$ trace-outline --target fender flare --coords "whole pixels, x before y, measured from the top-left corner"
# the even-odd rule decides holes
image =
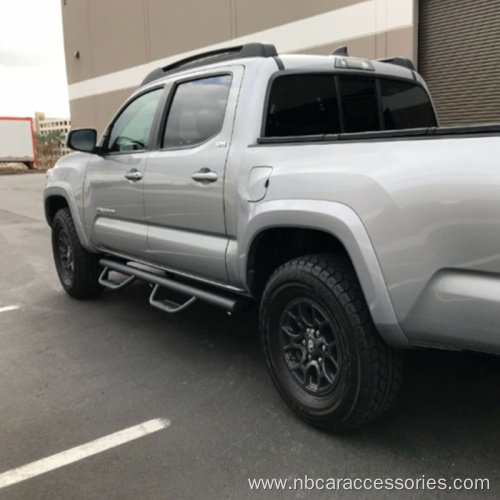
[[[251,212],[247,224],[242,228],[236,264],[236,271],[242,283],[246,283],[246,270],[251,246],[260,233],[268,229],[290,227],[319,230],[330,234],[339,240],[346,250],[352,261],[374,322],[379,332],[386,342],[395,347],[409,347],[410,343],[400,327],[377,256],[367,231],[361,219],[353,209],[343,203],[315,200],[290,199],[292,200],[266,201],[255,206]]]
[[[69,183],[62,181],[53,181],[44,189],[44,211],[47,222],[50,226],[50,220],[47,208],[47,200],[52,197],[61,197],[65,199],[69,207],[78,236],[82,246],[91,252],[95,252],[95,250],[89,242],[83,225],[74,194]]]

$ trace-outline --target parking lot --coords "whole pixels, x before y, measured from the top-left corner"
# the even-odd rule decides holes
[[[499,498],[500,397],[500,358],[438,351],[414,351],[409,354],[404,384],[395,407],[382,419],[358,431],[339,436],[329,435],[301,423],[284,405],[269,380],[259,346],[256,320],[250,317],[230,317],[220,310],[199,303],[182,314],[170,316],[148,306],[149,287],[139,282],[121,291],[104,293],[99,299],[79,302],[68,297],[60,287],[52,261],[50,231],[44,219],[42,205],[43,175],[0,176],[0,474],[155,419],[168,420],[169,425],[123,444],[0,489],[1,499],[232,499],[261,498]],[[305,478],[446,478],[489,478],[490,491],[337,491],[321,490],[251,491],[248,479]]]

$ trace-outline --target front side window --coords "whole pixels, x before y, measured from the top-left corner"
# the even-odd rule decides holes
[[[302,75],[286,75],[278,77],[273,82],[269,97],[265,129],[265,137],[275,137],[302,136],[324,134],[335,134],[340,132],[340,121],[338,109],[334,75],[318,74],[306,74]]]
[[[420,86],[405,82],[380,79],[382,112],[385,130],[393,130],[437,126],[435,114],[427,92]]]
[[[154,118],[163,89],[157,89],[142,95],[130,103],[121,113],[113,125],[111,131],[108,144],[108,152],[128,152],[132,151],[145,150],[147,147]]]
[[[378,103],[376,83],[374,79],[354,78],[340,77],[340,88],[345,130],[346,133],[350,133],[372,131],[376,131],[380,130],[380,125]]]
[[[185,82],[180,84],[176,89],[169,112],[163,140],[163,148],[174,149],[187,146],[194,147],[216,136],[222,129],[232,79],[232,75],[223,75]]]

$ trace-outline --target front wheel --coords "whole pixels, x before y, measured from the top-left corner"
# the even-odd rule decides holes
[[[58,211],[54,218],[52,225],[52,247],[55,264],[59,279],[65,291],[74,298],[83,299],[94,297],[101,293],[103,288],[98,282],[101,269],[99,263],[99,256],[88,252],[80,243],[69,208],[63,208]]]
[[[261,340],[271,377],[280,394],[293,411],[309,423],[333,431],[344,431],[358,427],[374,419],[386,411],[395,400],[402,378],[402,354],[388,346],[376,331],[354,270],[349,260],[338,255],[315,255],[292,260],[276,270],[266,285],[261,304],[260,317]]]

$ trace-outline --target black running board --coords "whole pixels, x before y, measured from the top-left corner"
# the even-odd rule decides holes
[[[108,259],[105,258],[100,260],[100,264],[104,269],[99,279],[99,283],[103,286],[112,290],[116,290],[127,286],[137,279],[153,284],[154,288],[150,297],[150,303],[151,305],[171,314],[183,311],[197,300],[199,300],[221,308],[231,313],[238,313],[247,308],[248,303],[248,299],[231,296],[222,292],[209,290],[181,282],[172,280],[152,272]],[[157,299],[156,295],[160,287],[165,288],[191,297],[184,304],[180,304],[164,299]],[[119,282],[109,279],[109,271],[114,271],[128,277],[123,281]]]

